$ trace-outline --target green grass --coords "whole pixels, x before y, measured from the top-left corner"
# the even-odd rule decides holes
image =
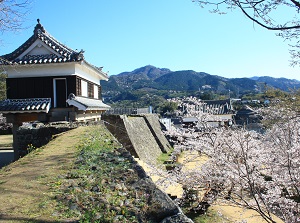
[[[159,163],[163,164],[164,162],[170,159],[170,155],[167,153],[163,153],[158,157],[157,161],[158,159]]]
[[[7,181],[1,181],[0,179],[0,185],[5,183]]]
[[[63,217],[73,218],[83,222],[138,222],[137,216],[138,212],[142,212],[146,208],[146,195],[144,191],[139,191],[132,188],[131,185],[138,180],[138,175],[133,171],[129,171],[134,168],[132,163],[128,160],[124,158],[119,150],[121,146],[103,126],[96,126],[86,135],[78,147],[78,151],[77,158],[75,162],[64,178],[58,178],[52,185],[53,192],[59,203],[57,212]]]
[[[197,214],[188,214],[186,215],[194,221],[194,223],[225,223],[229,221],[227,221],[219,215],[218,214],[216,211],[207,209],[209,210],[205,214],[201,215]]]
[[[158,163],[160,164],[164,164],[165,161],[169,161],[172,153],[173,152],[173,148],[170,152],[166,153],[161,153],[161,154],[157,159]]]

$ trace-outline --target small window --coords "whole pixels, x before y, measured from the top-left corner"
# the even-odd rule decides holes
[[[99,89],[97,85],[94,85],[94,97],[95,99],[99,99]]]
[[[85,97],[88,97],[88,83],[85,81],[81,80],[81,95]]]

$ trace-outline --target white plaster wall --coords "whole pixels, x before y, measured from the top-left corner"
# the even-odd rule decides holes
[[[36,47],[32,49],[29,53],[29,55],[45,55],[49,54],[48,48],[47,50],[43,45],[37,45]]]
[[[25,55],[41,55],[54,54],[58,56],[60,56],[57,52],[48,46],[39,39],[37,39],[33,44],[18,57],[18,59],[22,59]]]
[[[100,85],[100,76],[96,75],[95,71],[87,69],[86,66],[78,64],[77,62],[70,62],[66,63],[41,64],[25,65],[3,66],[9,78],[37,77],[56,76],[56,77],[63,76],[73,75],[77,75],[82,78],[95,84]],[[81,88],[82,96],[88,97],[88,85],[86,81],[82,81],[82,86]],[[99,98],[98,87],[94,85],[94,98]]]
[[[50,64],[43,64],[25,65],[21,65],[5,66],[3,67],[5,70],[8,76],[8,78],[12,78],[33,77],[54,76],[75,75],[75,62],[73,63],[64,63],[60,64],[56,63]]]
[[[79,62],[68,62],[66,63],[59,63],[41,64],[19,65],[8,65],[3,67],[7,74],[9,79],[10,78],[35,77],[54,76],[79,75],[78,76],[98,85],[100,85],[100,80],[105,80],[104,76],[99,75],[96,71],[86,65]]]
[[[98,86],[94,85],[94,98],[97,99],[99,98],[99,94],[97,93],[99,93],[98,88]]]
[[[84,62],[80,63],[82,64],[77,63],[75,66],[75,71],[76,75],[77,75],[83,78],[96,84],[100,85],[100,80],[105,80],[109,79],[102,75],[97,72],[92,68]]]
[[[234,115],[231,114],[226,114],[222,115],[215,115],[218,117],[222,120],[232,120],[232,116]]]

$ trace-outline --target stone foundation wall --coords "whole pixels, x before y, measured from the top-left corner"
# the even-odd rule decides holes
[[[134,156],[139,158],[144,161],[148,163],[156,163],[157,157],[163,152],[168,152],[172,148],[162,133],[159,121],[157,115],[151,114],[146,115],[136,115],[132,116],[122,115],[102,115],[102,119],[109,130],[128,151]]]
[[[145,121],[144,117],[138,117],[124,116],[123,119],[128,135],[133,146],[135,151],[140,159],[147,163],[157,164],[156,163],[157,159],[160,155],[162,152],[150,130],[148,126]]]
[[[137,157],[138,157],[138,155],[135,150],[127,132],[123,119],[124,119],[124,116],[122,115],[102,115],[102,119],[104,123],[107,128],[118,140],[123,146],[126,150],[130,152],[132,156]]]
[[[41,124],[35,125],[31,125],[21,126],[17,131],[17,143],[18,153],[19,157],[22,157],[28,153],[28,151],[29,145],[33,147],[38,148],[42,146],[47,144],[53,137],[53,136],[58,134],[64,132],[68,131],[77,127],[77,125],[72,124],[65,122],[67,123],[54,123],[46,125]]]
[[[170,152],[171,148],[172,148],[170,144],[162,132],[162,125],[159,121],[159,119],[158,115],[152,114],[146,114],[143,116],[150,130],[157,142],[162,152],[166,153]]]

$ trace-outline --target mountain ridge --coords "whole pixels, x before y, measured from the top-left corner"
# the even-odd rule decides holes
[[[119,74],[110,76],[109,81],[107,82],[101,82],[104,94],[108,91],[131,91],[145,89],[166,90],[183,91],[212,90],[217,93],[223,93],[228,91],[241,93],[250,92],[259,92],[267,87],[276,88],[285,91],[289,91],[292,89],[300,89],[300,81],[295,79],[279,78],[275,78],[267,76],[254,76],[250,78],[245,77],[241,78],[227,78],[220,76],[214,75],[204,72],[198,72],[191,70],[172,71],[167,68],[159,68],[152,65],[147,65],[128,72],[123,72]]]

